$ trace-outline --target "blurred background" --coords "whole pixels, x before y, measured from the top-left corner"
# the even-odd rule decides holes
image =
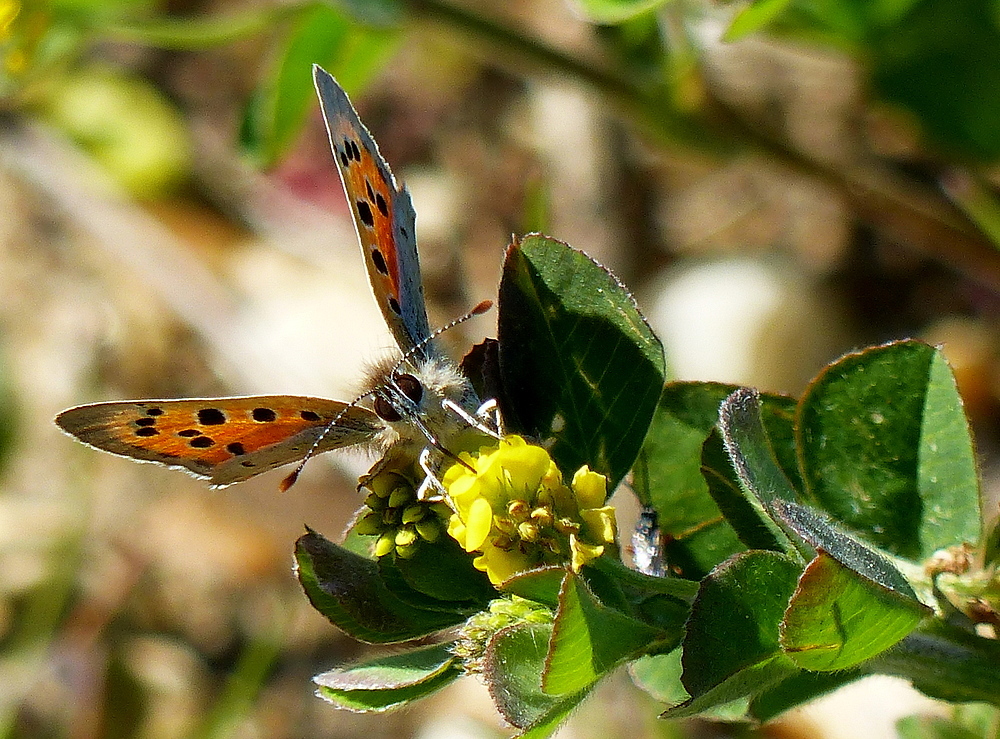
[[[292,491],[277,493],[280,471],[219,492],[176,472],[98,454],[62,436],[50,419],[64,407],[99,400],[277,393],[351,398],[365,373],[393,344],[375,309],[311,84],[310,64],[321,63],[345,85],[391,166],[412,190],[431,322],[439,326],[495,293],[509,236],[539,229],[593,255],[628,283],[663,341],[674,378],[736,382],[797,395],[825,364],[850,349],[907,336],[941,344],[953,365],[976,433],[987,490],[987,517],[994,518],[1000,384],[1000,201],[1000,5],[990,0],[759,0],[755,4],[689,0],[346,0],[326,2],[203,0],[0,0],[0,737],[143,738],[302,737],[508,737],[480,684],[469,678],[408,712],[365,717],[334,710],[312,694],[311,675],[368,653],[311,610],[291,572],[292,546],[305,524],[335,539],[360,503],[354,481],[370,462],[358,454],[326,455],[311,462]],[[768,736],[892,736],[895,717],[939,710],[892,680],[862,685],[756,732]],[[622,677],[607,682],[563,730],[562,737],[744,736],[747,728],[656,721],[660,706]],[[496,328],[489,313],[447,334],[456,356]]]

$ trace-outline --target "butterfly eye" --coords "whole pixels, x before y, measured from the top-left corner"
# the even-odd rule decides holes
[[[373,408],[376,414],[382,419],[388,422],[397,422],[403,419],[401,415],[392,405],[387,399],[380,395],[376,395],[373,404]]]
[[[397,388],[408,398],[415,404],[419,404],[423,393],[423,389],[419,380],[411,374],[401,374],[396,377],[394,382]]]

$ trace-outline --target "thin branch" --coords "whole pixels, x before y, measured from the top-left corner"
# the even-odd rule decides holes
[[[964,213],[939,192],[872,163],[861,166],[839,168],[833,163],[817,160],[754,128],[741,115],[719,100],[711,100],[702,119],[697,121],[672,110],[665,85],[643,85],[630,81],[625,74],[608,71],[589,64],[497,22],[441,0],[407,0],[414,21],[420,24],[446,27],[451,36],[459,35],[488,62],[524,71],[553,73],[572,78],[592,87],[657,138],[704,155],[724,156],[749,149],[814,176],[837,189],[861,219],[889,238],[929,254],[969,278],[1000,292],[1000,252]]]

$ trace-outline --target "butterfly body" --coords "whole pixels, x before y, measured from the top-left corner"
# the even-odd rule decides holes
[[[408,191],[398,184],[343,90],[327,72],[314,66],[314,78],[336,163],[350,204],[373,293],[401,353],[398,360],[384,363],[372,372],[362,397],[350,403],[318,398],[279,395],[206,399],[150,400],[96,403],[71,408],[57,415],[56,424],[87,445],[131,459],[179,468],[221,487],[328,450],[361,444],[394,459],[415,460],[428,445],[442,451],[460,434],[467,431],[481,404],[467,377],[436,346],[427,320],[415,235],[415,215]]]

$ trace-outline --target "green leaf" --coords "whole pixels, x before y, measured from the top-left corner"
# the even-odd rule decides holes
[[[633,682],[641,689],[660,702],[672,705],[680,704],[690,698],[681,680],[682,668],[682,649],[675,649],[668,653],[643,656],[628,664],[628,672]]]
[[[656,509],[660,529],[669,535],[666,551],[670,565],[689,578],[701,578],[713,567],[744,548],[730,524],[725,521],[706,481],[723,484],[735,478],[731,465],[718,444],[714,466],[703,467],[702,448],[717,423],[721,402],[738,387],[714,383],[669,383],[664,389],[640,455],[633,470],[633,486],[639,499]],[[763,419],[774,450],[788,476],[797,479],[796,459],[793,438],[794,400],[782,396],[762,395]]]
[[[772,686],[752,699],[749,706],[749,714],[757,721],[761,723],[768,721],[784,712],[832,691],[840,687],[870,674],[870,672],[860,667],[836,672],[799,672]]]
[[[1000,138],[995,134],[1000,127],[1000,101],[994,92],[1000,84],[1000,29],[988,4],[979,0],[950,0],[946,3],[919,2],[896,24],[879,29],[870,36],[867,50],[872,68],[872,82],[879,96],[916,114],[926,132],[950,153],[990,161],[1000,158]]]
[[[759,501],[753,496],[748,496],[739,481],[730,458],[725,449],[721,434],[714,430],[704,445],[702,452],[702,473],[707,484],[709,492],[725,519],[727,526],[731,527],[741,545],[732,554],[748,548],[784,551],[788,543],[787,536],[776,536],[774,523],[766,516],[761,515],[762,509]]]
[[[609,557],[602,557],[591,562],[580,571],[587,586],[603,604],[653,627],[662,632],[659,644],[649,645],[659,650],[672,649],[680,640],[685,622],[690,612],[690,605],[697,593],[698,584],[681,578],[652,576],[641,573],[626,566],[619,560]]]
[[[543,737],[556,728],[586,695],[587,691],[567,696],[552,696],[543,692],[541,681],[553,628],[552,624],[523,624],[500,630],[490,640],[485,654],[483,675],[494,703],[506,721],[519,729],[532,729],[524,736]]]
[[[692,699],[667,712],[666,717],[687,715],[740,698],[754,695],[797,671],[796,667],[781,651],[779,641],[779,624],[796,586],[801,568],[790,557],[770,551],[751,551],[736,555],[718,567],[703,580],[692,608],[683,647],[683,683]]]
[[[891,649],[872,659],[868,665],[870,670],[909,679],[917,689],[934,698],[954,702],[985,702],[1000,706],[1000,642],[985,638],[942,622],[938,619],[931,619],[924,623]]]
[[[391,556],[386,556],[376,559],[380,579],[390,593],[408,606],[421,610],[455,614],[467,616],[482,609],[486,604],[480,600],[451,600],[439,598],[418,589],[412,585],[398,566],[404,560]]]
[[[781,645],[794,662],[804,669],[815,671],[835,671],[852,667],[887,649],[911,632],[930,611],[918,602],[887,589],[849,569],[822,551],[805,569],[782,622]]]
[[[331,542],[315,532],[310,531],[296,542],[295,553],[298,577],[312,605],[340,629],[356,639],[372,643],[392,643],[418,638],[457,624],[464,620],[464,615],[456,612],[426,610],[409,605],[390,592],[381,578],[378,563],[353,553]]]
[[[407,651],[358,664],[332,670],[313,677],[319,687],[317,694],[340,708],[361,712],[382,712],[398,707],[436,691],[449,684],[463,673],[455,663],[455,658],[449,650],[450,644],[440,644]]]
[[[981,739],[985,735],[974,731],[952,720],[939,716],[915,715],[899,719],[896,724],[897,736],[901,739]]]
[[[725,448],[736,474],[746,505],[742,507],[741,516],[728,518],[744,542],[753,545],[764,545],[793,556],[800,552],[796,544],[771,517],[767,507],[776,501],[793,501],[797,495],[791,483],[777,463],[761,418],[761,406],[758,392],[748,388],[740,388],[732,393],[721,405],[719,417],[719,427]],[[738,510],[734,500],[731,505],[724,507],[727,512]]]
[[[505,392],[502,405],[509,428],[552,442],[551,453],[562,471],[570,475],[584,464],[609,477],[609,493],[632,466],[647,431],[663,385],[665,368],[662,346],[642,316],[630,294],[612,274],[590,258],[563,243],[535,233],[516,241],[508,248],[499,293],[498,337],[500,344],[500,367]]]
[[[115,22],[100,25],[100,32],[122,42],[141,44],[160,48],[183,50],[197,50],[229,43],[269,30],[299,10],[295,6],[277,6],[222,17],[154,18],[137,22]]]
[[[567,573],[560,594],[545,672],[542,678],[542,690],[549,695],[574,694],[587,689],[610,670],[625,660],[651,647],[664,638],[664,633],[644,623],[603,605],[596,599],[579,576],[573,573]]]
[[[243,127],[243,144],[245,149],[263,165],[271,164],[284,153],[298,134],[309,111],[315,107],[315,94],[312,81],[312,64],[319,64],[333,74],[345,89],[354,90],[364,84],[381,65],[394,48],[395,33],[390,30],[373,29],[356,25],[327,3],[315,3],[303,6],[287,38],[273,75],[261,88],[253,100]]]
[[[549,566],[518,573],[503,583],[503,592],[519,596],[550,607],[554,609],[558,606],[560,589],[567,571],[565,567],[555,566]]]
[[[906,558],[922,560],[941,547],[964,541],[975,542],[980,528],[978,485],[968,425],[951,373],[938,350],[918,341],[902,341],[847,355],[826,369],[811,385],[799,406],[799,445],[808,498],[877,545]]]
[[[732,42],[741,39],[750,34],[760,30],[785,9],[790,4],[791,0],[757,0],[746,7],[737,14],[723,35],[722,40],[726,42]]]
[[[434,543],[422,542],[414,554],[406,558],[399,557],[393,558],[393,566],[410,588],[437,600],[462,605],[476,612],[484,607],[498,595],[485,573],[474,568],[472,555],[464,551],[456,541],[448,536]]]
[[[941,352],[935,348],[931,363],[924,405],[919,448],[918,485],[924,508],[919,537],[927,554],[960,542],[977,543],[981,532],[980,490],[977,464],[969,425],[952,370]]]
[[[574,0],[574,3],[588,19],[596,23],[609,25],[622,23],[667,3],[670,0]]]
[[[917,597],[910,583],[885,557],[839,529],[819,514],[805,506],[778,501],[772,507],[776,516],[786,523],[789,528],[813,547],[826,553],[845,566],[882,587],[915,601]]]
[[[641,657],[629,664],[628,671],[636,685],[657,700],[670,705],[679,705],[690,698],[681,681],[682,666],[681,662],[682,650],[676,649],[669,653]],[[729,722],[741,721],[746,719],[747,702],[744,698],[733,701],[707,706],[702,710],[697,710],[698,718]],[[681,712],[686,709],[672,709]]]

